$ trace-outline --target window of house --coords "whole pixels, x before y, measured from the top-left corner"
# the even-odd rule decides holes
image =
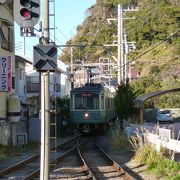
[[[1,43],[1,48],[8,50],[11,52],[13,51],[13,32],[12,25],[9,23],[5,21],[2,21],[1,24],[1,36],[3,39],[3,41]]]
[[[61,85],[60,84],[56,84],[56,92],[60,92]]]
[[[19,78],[20,80],[24,80],[24,75],[25,77],[24,72],[24,70],[20,68],[19,71]]]
[[[0,29],[0,43],[2,43],[6,41],[6,40],[2,31],[1,26]]]
[[[31,76],[31,83],[39,83],[39,76]]]
[[[12,89],[15,89],[15,77],[12,77]]]

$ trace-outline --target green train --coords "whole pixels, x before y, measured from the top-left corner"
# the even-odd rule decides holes
[[[100,84],[90,83],[88,83],[81,87],[75,88],[71,91],[70,106],[71,120],[74,126],[74,128],[82,132],[87,133],[92,131],[97,130],[105,131],[106,129],[107,123],[113,122],[116,118],[114,104],[114,95],[110,91]]]

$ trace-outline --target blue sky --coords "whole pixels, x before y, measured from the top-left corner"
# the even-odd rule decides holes
[[[86,16],[86,10],[90,7],[96,3],[96,0],[55,0],[56,23],[56,40],[57,38],[56,44],[61,45],[61,44],[65,44],[69,39],[75,35],[77,26],[82,23]],[[37,44],[38,44],[38,37],[31,37],[33,38],[27,37],[25,38],[20,36],[20,28],[16,23],[15,28],[15,46],[16,54],[23,56],[24,56],[24,38],[25,40],[25,56],[31,59],[32,59],[33,55],[33,46]],[[34,27],[38,28],[38,24]],[[49,23],[52,25],[53,21]],[[57,54],[61,53],[59,50]],[[41,13],[42,15],[42,10]]]

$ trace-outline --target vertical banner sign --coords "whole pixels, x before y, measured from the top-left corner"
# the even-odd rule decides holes
[[[8,82],[8,78],[11,78],[11,76],[8,72],[8,70],[11,71],[10,69],[11,69],[11,66],[9,70],[8,65],[9,67],[9,62],[7,62],[11,59],[10,58],[9,56],[2,56],[4,57],[0,57],[0,91],[8,91],[8,85],[10,89],[10,87],[11,87]]]
[[[11,92],[12,88],[12,76],[11,63],[11,56],[8,56],[8,92]]]

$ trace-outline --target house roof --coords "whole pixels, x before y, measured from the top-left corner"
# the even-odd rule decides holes
[[[21,56],[17,55],[15,55],[15,59],[20,60],[18,61],[24,62],[30,64],[32,64],[32,62]]]

